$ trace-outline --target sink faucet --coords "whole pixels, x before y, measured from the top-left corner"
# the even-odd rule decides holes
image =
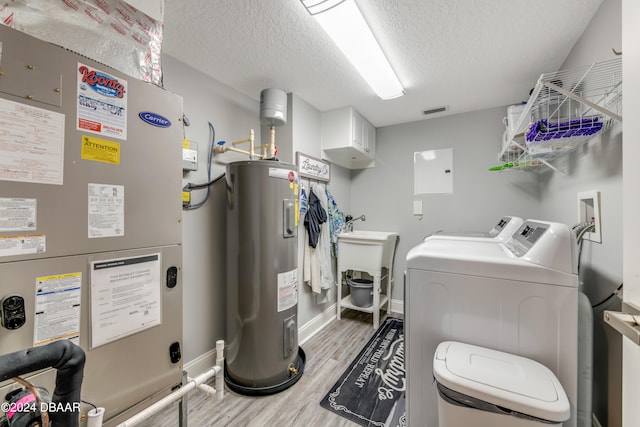
[[[351,215],[347,215],[345,219],[346,219],[346,221],[345,225],[347,229],[347,231],[352,232],[353,230],[353,223],[358,220],[362,220],[363,222],[367,219],[366,218],[364,214],[354,219]]]

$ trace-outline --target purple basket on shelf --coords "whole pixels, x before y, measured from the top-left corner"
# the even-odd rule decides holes
[[[529,130],[526,135],[526,141],[531,142],[548,141],[553,139],[566,138],[580,136],[591,136],[603,129],[603,122],[597,117],[586,117],[588,118],[577,119],[564,122],[553,123],[545,119],[538,120],[530,125]]]

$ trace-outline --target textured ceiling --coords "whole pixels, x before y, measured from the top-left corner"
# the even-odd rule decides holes
[[[446,106],[448,110],[433,117],[507,105],[526,100],[539,75],[559,68],[601,4],[601,0],[356,0],[359,6],[404,86],[407,95],[391,100],[381,101],[356,72],[298,0],[165,0],[163,52],[256,100],[263,88],[277,88],[295,94],[322,112],[351,104],[377,127],[424,119],[423,110]]]

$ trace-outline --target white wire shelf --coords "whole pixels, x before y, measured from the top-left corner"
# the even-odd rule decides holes
[[[502,171],[539,169],[542,165],[557,170],[550,162],[562,155],[574,149],[595,136],[607,131],[615,121],[622,122],[622,61],[619,57],[611,60],[541,75],[529,98],[516,122],[509,127],[514,131],[508,135],[503,143],[499,156],[501,166],[490,169]]]

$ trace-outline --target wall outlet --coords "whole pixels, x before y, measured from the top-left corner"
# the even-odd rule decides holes
[[[578,222],[581,223],[589,222],[593,221],[595,225],[595,229],[593,231],[585,233],[583,237],[584,240],[588,240],[599,243],[602,243],[601,226],[601,213],[600,192],[596,190],[578,193]]]

